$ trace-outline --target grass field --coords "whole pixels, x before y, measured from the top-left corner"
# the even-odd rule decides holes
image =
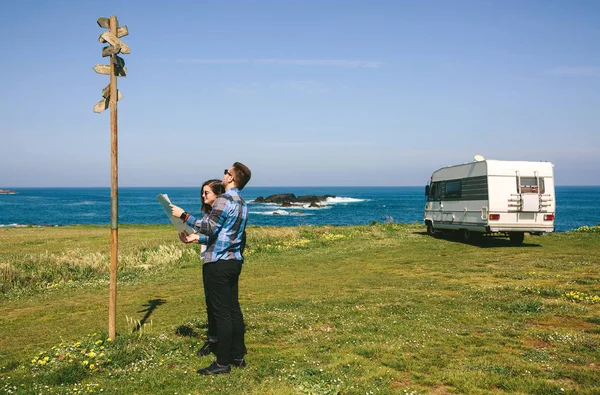
[[[395,393],[404,394],[600,394],[600,233],[597,228],[539,237],[526,237],[523,246],[511,247],[506,239],[486,238],[477,245],[464,244],[452,237],[434,238],[427,236],[422,225],[376,224],[369,226],[337,227],[249,228],[247,254],[241,278],[240,298],[247,325],[248,367],[215,377],[198,376],[196,370],[213,362],[211,357],[199,358],[194,353],[204,343],[206,316],[197,247],[180,244],[171,226],[120,226],[120,265],[117,307],[117,339],[107,340],[108,304],[109,228],[78,225],[74,227],[0,229],[0,393],[153,393],[347,394]]]

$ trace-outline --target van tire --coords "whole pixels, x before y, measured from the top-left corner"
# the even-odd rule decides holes
[[[435,228],[432,223],[428,222],[427,225],[427,234],[433,237],[436,237],[438,234],[438,232]]]
[[[511,245],[520,245],[523,243],[524,239],[524,232],[510,232],[509,235],[509,240]]]
[[[462,229],[461,234],[462,238],[465,243],[473,243],[479,240],[479,236],[482,235],[478,232],[474,232],[467,229]]]

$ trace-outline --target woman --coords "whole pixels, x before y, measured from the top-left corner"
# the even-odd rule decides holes
[[[207,356],[212,352],[216,351],[217,334],[216,323],[214,313],[210,307],[210,303],[208,303],[208,295],[206,291],[206,287],[207,278],[203,265],[203,282],[205,293],[205,298],[207,307],[208,329],[207,336],[208,340],[198,352],[198,356]],[[226,191],[221,180],[215,179],[207,180],[202,186],[201,191],[201,210],[205,216],[210,214],[213,204],[218,196]],[[197,234],[191,236],[187,236],[182,232],[179,237],[184,243],[197,242],[201,244],[201,256],[203,259],[206,241],[206,236]]]

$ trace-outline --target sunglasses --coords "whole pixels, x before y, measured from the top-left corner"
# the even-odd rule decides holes
[[[233,177],[233,175],[228,171],[230,170],[226,169],[224,171],[224,175],[229,175]]]

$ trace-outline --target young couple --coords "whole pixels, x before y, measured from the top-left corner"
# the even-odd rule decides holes
[[[231,168],[225,170],[222,183],[217,180],[209,180],[203,184],[201,192],[202,210],[205,214],[202,219],[198,219],[177,206],[171,204],[172,214],[196,230],[198,234],[188,235],[182,232],[179,236],[183,243],[197,243],[206,244],[206,250],[202,252],[203,264],[203,278],[209,325],[208,333],[210,342],[199,351],[199,355],[207,355],[216,348],[217,360],[208,367],[198,370],[199,374],[207,375],[229,373],[232,365],[239,367],[246,367],[244,356],[246,350],[244,339],[245,326],[238,299],[238,282],[243,262],[243,248],[245,240],[245,229],[247,221],[247,206],[240,193],[251,177],[250,168],[236,161]]]

